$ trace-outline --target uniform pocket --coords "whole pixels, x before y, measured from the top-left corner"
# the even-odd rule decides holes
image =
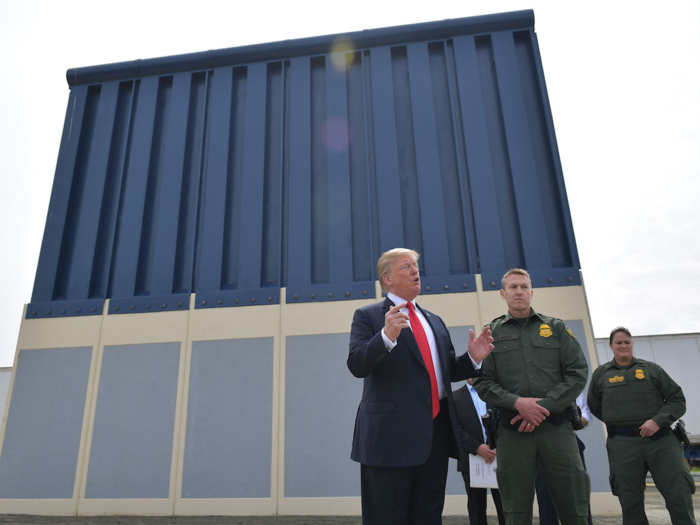
[[[498,341],[494,343],[494,348],[492,352],[496,354],[505,353],[513,351],[519,348],[519,339],[514,339],[512,340]]]
[[[561,345],[558,340],[551,340],[543,338],[533,340],[532,344],[533,348],[533,356],[537,361],[537,363],[541,368],[553,370],[557,370],[561,369],[560,360]]]

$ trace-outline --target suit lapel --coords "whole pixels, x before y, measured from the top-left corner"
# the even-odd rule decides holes
[[[406,346],[417,361],[427,370],[411,328],[404,328],[400,333],[397,342],[399,342]],[[395,305],[388,297],[384,300],[382,311],[384,315]]]

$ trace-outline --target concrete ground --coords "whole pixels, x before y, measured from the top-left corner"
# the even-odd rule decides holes
[[[146,517],[142,516],[58,517],[15,515],[0,515],[0,525],[163,525],[353,525],[361,525],[361,517],[333,516],[278,516],[256,517],[217,516],[197,517]],[[655,488],[647,486],[645,507],[650,525],[663,525],[672,523],[665,508],[663,499]],[[610,525],[623,523],[621,517],[593,516],[594,525]],[[442,525],[464,525],[468,523],[468,518],[461,516],[445,516]],[[700,522],[700,489],[694,497],[694,504],[696,521]],[[489,525],[497,525],[496,517],[489,517]],[[540,523],[536,517],[532,523]]]

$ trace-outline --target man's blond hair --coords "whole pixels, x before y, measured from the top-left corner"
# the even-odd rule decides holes
[[[395,261],[400,257],[407,254],[411,256],[414,262],[417,262],[420,256],[416,251],[404,248],[394,248],[382,254],[377,264],[377,273],[382,292],[387,293],[388,291],[385,283],[383,279],[384,275],[388,274],[391,270]]]
[[[526,277],[532,286],[532,280],[529,274],[526,270],[519,268],[512,268],[506,272],[501,281],[502,289],[505,289],[505,283],[508,277],[512,275],[522,275]]]

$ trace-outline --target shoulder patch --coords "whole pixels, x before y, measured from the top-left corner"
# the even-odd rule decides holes
[[[572,331],[570,330],[568,326],[566,326],[566,330],[571,337],[576,338]]]

